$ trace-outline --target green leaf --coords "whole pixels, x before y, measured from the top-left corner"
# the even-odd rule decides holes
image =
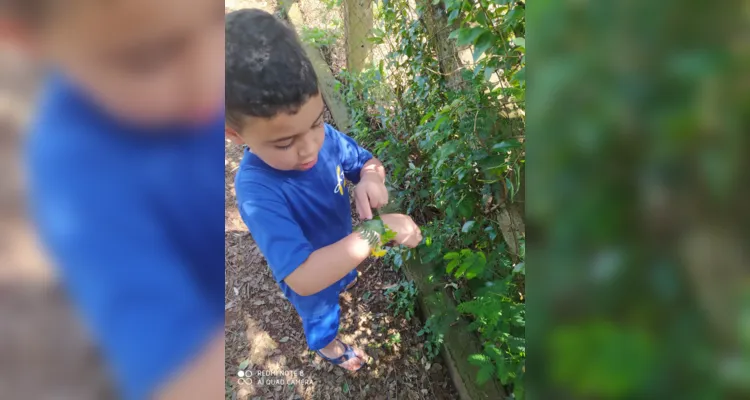
[[[482,71],[485,66],[481,63],[477,63],[473,71],[472,78],[474,78]]]
[[[505,362],[501,359],[499,363],[497,363],[495,368],[496,370],[496,375],[497,377],[500,381],[504,385],[508,383],[508,379],[510,374],[507,367]]]
[[[473,264],[471,260],[465,260],[461,265],[456,271],[454,275],[457,279],[463,276],[466,272]]]
[[[424,254],[423,261],[426,263],[433,261],[438,258],[440,254],[439,253],[440,249],[438,248],[432,248],[430,252],[429,250],[425,256]],[[432,238],[428,238],[429,241]]]
[[[525,38],[523,37],[518,37],[513,39],[513,43],[518,47],[525,48]]]
[[[465,45],[472,44],[476,41],[479,36],[486,32],[490,32],[488,30],[482,27],[472,27],[470,28],[462,28],[458,30],[457,40],[456,44],[459,46],[463,46]]]
[[[508,177],[505,180],[506,184],[506,188],[509,194],[509,196],[511,199],[512,200],[514,198],[516,190],[513,184]]]
[[[434,114],[434,113],[435,112],[431,111],[424,115],[420,121],[420,125],[424,125]]]
[[[489,81],[491,78],[493,73],[497,70],[495,67],[487,66],[484,70],[484,77],[485,81]]]
[[[343,393],[348,393],[350,389],[348,383],[346,382],[344,382],[342,386],[342,389]]]
[[[466,233],[470,231],[475,224],[475,221],[471,220],[465,223],[462,228],[462,233]]]
[[[440,127],[444,123],[448,120],[448,115],[446,114],[440,114],[440,116],[435,120],[434,129],[437,131]]]
[[[248,367],[250,362],[249,359],[246,359],[240,363],[238,368],[240,369],[238,370],[244,370]]]
[[[486,255],[482,252],[481,251],[476,253],[475,254],[477,262],[478,263],[483,267],[486,265],[487,261]]]
[[[498,348],[494,345],[490,344],[485,347],[485,353],[487,353],[495,359],[498,360],[502,358],[502,353],[499,348]]]
[[[459,205],[459,214],[464,217],[468,217],[467,218],[472,216],[472,206],[470,202],[468,201],[462,201]]]
[[[397,267],[401,267],[403,264],[403,259],[401,253],[396,253],[394,256],[394,263]]]
[[[525,66],[524,66],[513,74],[511,80],[520,84],[525,82]]]
[[[480,12],[476,14],[475,15],[476,21],[481,25],[487,25],[487,17],[485,13],[484,12]]]
[[[456,259],[454,260],[452,260],[446,267],[446,272],[448,273],[452,273],[452,272],[460,262],[460,260]]]
[[[482,385],[488,381],[490,380],[494,373],[494,368],[491,364],[489,365],[483,365],[477,373],[476,382],[478,385]]]
[[[448,20],[449,23],[453,23],[458,16],[459,15],[459,11],[458,9],[454,9],[449,15]]]
[[[371,292],[370,291],[366,291],[363,295],[363,300],[367,301],[371,296]]]
[[[441,155],[444,159],[450,156],[456,152],[459,145],[459,141],[450,141],[443,145],[440,150]]]
[[[456,252],[450,252],[446,254],[445,253],[444,260],[451,260],[459,258],[459,254]]]
[[[482,354],[474,354],[468,357],[468,362],[473,365],[480,367],[481,367],[488,364],[491,365],[491,363],[489,359],[486,355]]]
[[[475,43],[475,46],[473,56],[474,62],[478,62],[477,61],[485,51],[487,51],[493,44],[495,40],[495,36],[488,31],[481,34]]]
[[[475,263],[466,271],[465,278],[469,280],[470,280],[475,278],[485,271],[485,267],[486,266],[480,263]]]

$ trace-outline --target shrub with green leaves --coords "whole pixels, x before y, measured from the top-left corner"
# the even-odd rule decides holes
[[[307,43],[317,48],[327,48],[333,46],[336,42],[340,35],[339,31],[341,27],[335,26],[330,29],[326,29],[315,27],[311,27],[313,28],[302,26],[300,37],[302,41]]]
[[[442,284],[456,288],[453,293],[458,309],[470,322],[470,328],[483,344],[482,353],[473,355],[470,362],[478,366],[477,383],[495,379],[522,399],[525,356],[524,233],[508,229],[505,216],[512,210],[523,210],[525,143],[525,5],[523,1],[454,0],[418,1],[414,10],[407,0],[393,0],[378,4],[372,40],[374,45],[390,46],[386,55],[357,75],[342,73],[341,80],[351,115],[351,134],[385,163],[390,175],[388,182],[397,208],[413,217],[422,228],[426,241],[416,250],[393,248],[385,259],[397,267],[416,257],[440,267]],[[424,21],[437,10],[450,33],[447,38],[458,51],[468,47],[472,61],[460,67],[460,85],[448,81],[449,71],[442,71],[438,56],[443,45]],[[425,326],[421,333],[430,339],[440,333],[437,325]],[[394,308],[403,310],[403,295],[396,295]],[[405,287],[400,285],[396,293],[404,293]]]
[[[385,295],[391,297],[391,302],[388,307],[390,309],[394,309],[395,316],[403,314],[406,320],[410,320],[415,314],[415,309],[414,307],[416,299],[417,291],[416,285],[410,281],[403,281],[385,291]]]
[[[425,338],[424,348],[427,359],[431,361],[439,354],[444,341],[444,334],[439,327],[434,316],[430,316],[424,324],[423,328],[418,331],[417,335]]]

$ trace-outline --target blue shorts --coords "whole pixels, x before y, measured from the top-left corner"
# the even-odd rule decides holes
[[[339,302],[339,294],[358,276],[356,268],[340,280],[322,291],[310,296],[301,296],[291,290],[284,282],[281,286],[284,293],[294,306],[301,318],[308,347],[312,350],[318,350],[325,347],[337,337],[339,329],[341,308]]]

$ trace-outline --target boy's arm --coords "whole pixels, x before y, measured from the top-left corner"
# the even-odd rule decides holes
[[[276,281],[285,281],[294,292],[304,296],[312,295],[328,287],[345,276],[370,255],[369,243],[355,233],[331,245],[314,251],[298,224],[291,216],[291,211],[285,201],[272,189],[261,184],[237,184],[238,196],[240,200],[240,213],[254,240],[266,259]]]
[[[355,232],[335,243],[314,251],[303,263],[284,279],[288,286],[297,293],[303,296],[308,296],[321,291],[342,278],[359,265],[370,255],[370,247],[368,242],[362,238],[359,233]]]
[[[362,220],[373,219],[372,209],[379,209],[388,203],[388,191],[385,185],[385,169],[383,165],[380,161],[373,157],[365,163],[361,170],[360,174],[361,178],[354,190],[354,194],[355,204],[358,214]]]
[[[372,160],[373,156],[370,152],[363,148],[352,138],[338,131],[331,126],[326,124],[326,130],[329,137],[335,141],[340,150],[340,160],[346,179],[355,184],[359,183],[362,176],[364,166]]]
[[[373,218],[372,209],[378,209],[388,203],[388,193],[385,183],[385,169],[382,163],[368,151],[360,146],[355,140],[326,124],[327,133],[337,144],[341,153],[341,162],[346,179],[357,185],[354,191],[355,205],[360,218],[364,220]]]
[[[355,232],[332,244],[314,251],[299,226],[292,217],[288,206],[275,191],[266,186],[250,183],[236,185],[240,202],[240,212],[256,243],[265,257],[276,280],[285,282],[297,295],[308,296],[320,292],[345,276],[364,261],[371,254],[370,243]],[[421,239],[419,229],[409,216],[398,214],[380,215],[384,223],[397,234],[393,241],[412,247],[416,246]]]
[[[379,182],[384,183],[386,178],[386,173],[385,168],[381,161],[374,157],[373,157],[363,165],[360,174],[360,181],[363,179],[373,179]]]
[[[364,261],[370,254],[369,242],[361,238],[360,233],[356,232],[333,244],[322,248],[312,253],[305,262],[286,278],[287,284],[291,287],[296,287],[296,291],[302,295],[310,295],[324,289],[334,282],[338,280]],[[419,228],[410,217],[402,214],[385,214],[380,216],[387,227],[396,233],[395,242],[412,248],[417,246],[423,239]]]

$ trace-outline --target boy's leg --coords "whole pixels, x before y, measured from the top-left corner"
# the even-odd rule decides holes
[[[335,359],[340,357],[346,353],[346,345],[337,339],[340,322],[340,317],[341,309],[338,300],[338,291],[331,291],[324,299],[320,299],[323,304],[316,307],[318,311],[315,316],[302,316],[303,327],[308,345],[311,350],[320,351],[321,354],[330,359]],[[365,352],[358,348],[351,347],[356,357],[352,357],[338,365],[348,370],[356,370],[365,364],[369,358]]]

